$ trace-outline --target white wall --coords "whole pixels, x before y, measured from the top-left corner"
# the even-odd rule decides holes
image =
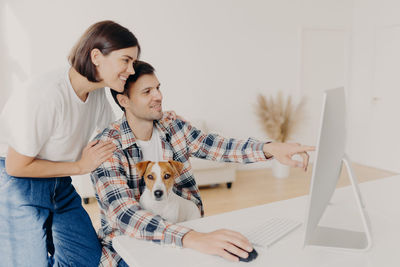
[[[400,67],[400,2],[395,0],[356,0],[354,7],[354,31],[352,66],[350,108],[352,117],[350,131],[351,137],[350,154],[359,161],[369,165],[394,171],[400,173],[400,145],[398,141],[400,134],[400,126],[398,118],[400,113],[400,77],[399,73]]]
[[[11,90],[7,75],[6,74],[6,65],[7,67],[9,61],[8,58],[8,51],[6,50],[4,34],[5,30],[5,18],[4,3],[0,1],[0,34],[1,32],[0,39],[0,79],[1,83],[0,88],[0,111],[3,106]]]
[[[1,92],[0,109],[11,90],[16,89],[21,81],[66,62],[67,53],[81,33],[90,25],[98,20],[112,19],[131,29],[138,38],[143,49],[142,59],[151,62],[157,70],[164,95],[164,109],[172,109],[187,119],[206,119],[209,127],[224,135],[239,138],[253,137],[264,139],[265,135],[258,124],[254,111],[257,93],[274,94],[278,89],[298,97],[302,95],[309,97],[308,119],[302,131],[294,138],[315,145],[316,120],[319,116],[321,90],[348,83],[348,50],[353,18],[353,1],[347,0],[212,0],[196,1],[192,0],[100,1],[3,0],[5,15],[14,22],[10,25],[8,20],[6,27],[14,32],[4,40],[10,47],[2,50],[8,53],[0,63],[1,79],[8,89]]]

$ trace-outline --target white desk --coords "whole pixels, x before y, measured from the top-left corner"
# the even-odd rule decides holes
[[[146,241],[139,240],[125,236],[116,237],[113,241],[114,247],[127,263],[135,267],[174,266],[172,267],[201,266],[275,266],[283,267],[287,266],[306,267],[314,266],[323,267],[333,266],[370,267],[400,267],[400,175],[360,184],[360,188],[370,217],[373,237],[373,246],[370,251],[362,253],[354,253],[332,250],[316,247],[307,247],[303,249],[304,225],[268,249],[256,248],[259,255],[257,259],[249,263],[233,263],[216,256],[207,255],[188,249],[180,249],[165,247]],[[306,195],[301,197],[203,218],[183,223],[183,224],[196,230],[206,232],[224,228],[240,231],[257,224],[265,218],[274,217],[286,217],[304,222],[305,211],[308,199]],[[349,186],[337,190],[327,211],[321,221],[320,225],[342,227],[353,230],[362,230],[360,215],[357,213],[354,195]]]

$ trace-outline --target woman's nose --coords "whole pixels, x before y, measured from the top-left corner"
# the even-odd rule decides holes
[[[128,67],[127,72],[132,75],[135,74],[135,69],[134,71],[133,62],[132,64],[128,64]]]

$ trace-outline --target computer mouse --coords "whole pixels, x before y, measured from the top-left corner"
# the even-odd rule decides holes
[[[247,258],[243,258],[230,252],[229,253],[239,258],[239,261],[245,262],[249,262],[257,258],[258,254],[256,250],[253,248],[254,249],[250,252],[248,252],[248,256]]]
[[[257,258],[258,254],[256,250],[255,251],[254,247],[252,251],[248,253],[248,257],[247,258],[243,258],[239,257],[239,261],[245,262],[249,262]]]

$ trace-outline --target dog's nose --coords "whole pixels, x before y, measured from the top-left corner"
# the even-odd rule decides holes
[[[163,191],[161,190],[156,190],[154,193],[155,197],[157,198],[161,198],[163,195]]]

